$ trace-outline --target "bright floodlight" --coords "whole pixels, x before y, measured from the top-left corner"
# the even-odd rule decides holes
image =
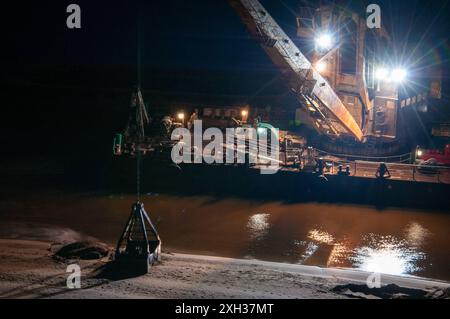
[[[327,67],[327,63],[323,61],[318,61],[320,62],[317,62],[315,66],[316,66],[316,70],[320,73],[324,72],[325,71]]]
[[[247,110],[242,110],[241,113],[242,117],[246,117],[248,114]]]
[[[185,113],[178,113],[178,119],[180,120],[184,120],[185,115],[183,114]]]
[[[407,75],[407,71],[405,69],[401,68],[397,68],[392,71],[392,78],[395,82],[399,83],[404,81]]]
[[[388,76],[388,70],[386,68],[380,67],[382,68],[377,69],[375,75],[378,80],[386,80]]]
[[[332,39],[331,35],[327,34],[323,34],[316,38],[316,43],[320,49],[330,49],[333,43],[333,39]]]

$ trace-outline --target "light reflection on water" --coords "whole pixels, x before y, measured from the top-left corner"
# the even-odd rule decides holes
[[[414,246],[418,247],[422,245],[430,234],[430,232],[425,228],[418,223],[416,222],[412,222],[405,228],[406,237],[409,243]]]
[[[352,258],[356,267],[366,271],[383,273],[397,275],[414,273],[422,269],[418,265],[419,261],[426,259],[426,254],[415,247],[409,245],[407,241],[399,239],[393,236],[382,236],[375,234],[369,234],[362,239],[367,244],[357,248],[354,250],[355,254]]]
[[[250,238],[254,240],[258,240],[263,239],[264,236],[268,233],[270,225],[268,221],[270,216],[270,214],[259,213],[250,216],[248,221],[247,226],[249,233]]]
[[[314,229],[309,231],[308,236],[311,239],[320,243],[329,244],[329,245],[333,244],[334,240],[333,236],[328,233],[327,232],[316,229]]]
[[[316,251],[317,251],[319,247],[320,246],[312,242],[308,242],[302,241],[301,244],[306,246],[305,249],[305,250],[301,257],[302,257],[301,260],[299,260],[300,263],[304,263],[307,260],[312,256],[313,256]]]
[[[427,254],[420,250],[420,246],[431,233],[417,222],[412,222],[404,229],[406,239],[400,239],[390,235],[382,235],[371,233],[362,236],[358,247],[352,247],[345,238],[341,241],[337,241],[331,234],[321,229],[316,228],[312,229],[308,232],[306,241],[300,240],[295,240],[294,245],[303,252],[297,262],[303,264],[311,258],[319,251],[320,247],[324,245],[332,247],[326,263],[327,267],[346,265],[350,261],[353,267],[366,271],[396,275],[411,274],[424,269],[417,263],[426,260]],[[267,235],[270,226],[267,221],[271,215],[267,214],[255,214],[250,217],[247,226],[250,232],[250,237],[255,240],[260,240]]]
[[[344,243],[335,243],[329,257],[327,265],[328,267],[343,265],[348,258],[348,256],[351,252],[351,249]]]
[[[418,266],[418,261],[426,260],[426,254],[419,250],[418,246],[422,243],[429,232],[415,221],[407,227],[405,232],[408,240],[403,239],[399,239],[394,236],[379,235],[372,233],[362,236],[360,246],[351,248],[346,241],[338,241],[330,234],[325,231],[317,229],[310,230],[307,237],[314,242],[307,244],[307,252],[304,259],[299,262],[304,262],[318,250],[320,244],[332,245],[332,248],[325,266],[331,267],[345,264],[347,260],[351,261],[353,267],[366,271],[397,275],[413,273],[423,269]],[[311,250],[312,246],[314,250]]]
[[[405,231],[407,239],[399,239],[394,236],[387,236],[370,233],[361,237],[361,246],[352,249],[345,241],[341,242],[335,240],[333,236],[325,231],[317,229],[313,229],[308,232],[308,237],[312,242],[305,243],[306,247],[304,258],[300,263],[307,261],[319,248],[320,244],[324,244],[332,246],[326,265],[329,267],[342,265],[348,260],[352,261],[352,266],[365,271],[397,275],[410,274],[422,270],[418,263],[420,261],[426,260],[426,253],[420,250],[419,247],[424,241],[430,232],[416,222],[409,224]]]
[[[417,222],[413,222],[405,229],[406,239],[399,239],[394,236],[379,235],[372,233],[362,236],[360,246],[352,248],[345,241],[339,242],[330,234],[325,231],[317,229],[313,229],[308,232],[308,237],[312,242],[305,243],[306,249],[303,260],[298,261],[302,263],[309,259],[318,250],[321,244],[331,245],[332,247],[326,266],[330,267],[345,264],[347,260],[352,261],[352,266],[365,271],[397,275],[410,274],[423,269],[417,263],[426,259],[426,253],[420,250],[418,246],[423,243],[429,232]]]

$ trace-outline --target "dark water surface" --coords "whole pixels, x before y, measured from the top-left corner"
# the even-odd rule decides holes
[[[147,194],[142,198],[146,209],[157,226],[163,241],[163,250],[232,257],[247,258],[331,267],[349,267],[390,274],[409,274],[446,280],[450,280],[449,260],[449,240],[450,214],[409,210],[385,209],[381,211],[371,207],[312,203],[288,204],[281,202],[248,201],[234,198],[180,197],[155,194]],[[0,234],[19,232],[20,225],[46,224],[66,227],[113,244],[119,237],[134,200],[134,196],[81,194],[49,191],[37,193],[22,194],[21,198],[5,197],[0,200],[0,216],[2,223]]]

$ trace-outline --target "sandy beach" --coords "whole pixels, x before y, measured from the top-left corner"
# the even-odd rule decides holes
[[[112,278],[102,275],[102,271],[109,262],[109,257],[95,260],[63,259],[54,257],[54,245],[48,241],[16,239],[0,239],[0,298],[194,298],[327,298],[448,298],[450,283],[413,277],[381,275],[382,289],[368,289],[366,281],[370,273],[349,269],[327,268],[251,260],[181,254],[174,254],[166,251],[163,255],[162,262],[152,268],[150,273],[143,276],[127,278]],[[67,275],[66,270],[68,264],[78,263],[81,268],[81,289],[68,289],[66,285]]]

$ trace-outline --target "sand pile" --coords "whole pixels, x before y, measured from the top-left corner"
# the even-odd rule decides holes
[[[437,288],[430,290],[425,290],[401,287],[395,284],[390,284],[377,288],[370,288],[366,285],[352,284],[348,284],[344,285],[339,285],[333,288],[331,291],[350,297],[367,299],[365,298],[400,299],[450,299],[450,288]]]
[[[74,259],[91,260],[100,259],[109,256],[111,251],[109,247],[105,244],[99,242],[91,241],[79,241],[66,244],[53,244],[50,250],[54,253],[54,257],[58,259]]]

